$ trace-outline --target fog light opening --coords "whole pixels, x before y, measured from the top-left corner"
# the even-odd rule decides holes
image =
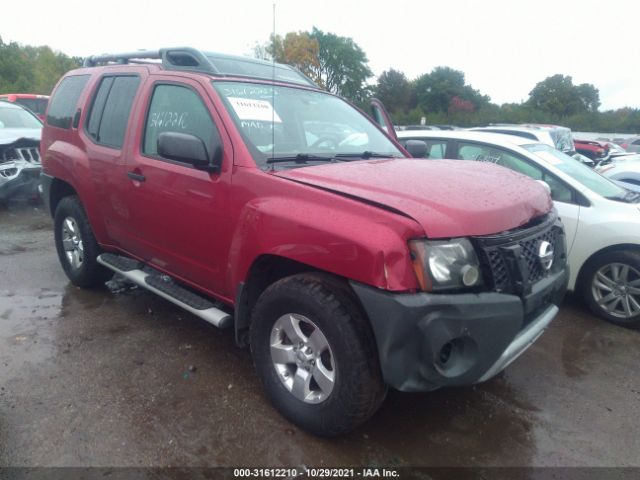
[[[441,363],[444,367],[449,360],[450,360],[452,351],[453,349],[453,344],[450,342],[446,342],[448,343],[444,344],[440,351],[439,359]]]
[[[456,377],[465,374],[476,364],[478,356],[478,350],[477,345],[474,340],[469,337],[464,336],[452,339],[442,345],[437,353],[436,360],[434,363],[438,371],[443,375],[450,378]]]

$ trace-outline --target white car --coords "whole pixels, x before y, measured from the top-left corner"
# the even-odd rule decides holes
[[[623,326],[640,326],[640,194],[624,189],[578,161],[548,145],[523,137],[466,130],[462,131],[398,131],[398,140],[403,144],[408,140],[421,140],[427,144],[426,157],[433,159],[444,158],[492,162],[545,182],[549,185],[556,208],[565,226],[568,257],[571,273],[568,288],[581,294],[592,311],[607,320]]]
[[[496,124],[490,126],[471,128],[470,131],[477,131],[498,133],[517,136],[537,141],[551,146],[563,152],[571,154],[575,154],[575,146],[572,133],[569,128],[555,125],[527,124]]]
[[[613,180],[620,185],[632,191],[640,192],[640,159],[622,159],[597,167],[596,170],[604,176]],[[633,155],[633,157],[637,157],[637,155]]]

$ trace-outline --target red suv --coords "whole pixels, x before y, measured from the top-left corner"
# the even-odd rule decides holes
[[[492,378],[534,342],[555,316],[567,282],[564,234],[544,187],[517,173],[489,164],[455,161],[416,162],[363,113],[338,97],[323,91],[290,66],[181,48],[89,58],[83,68],[67,73],[57,85],[49,106],[42,140],[44,197],[54,218],[55,241],[61,264],[73,284],[83,287],[99,286],[115,272],[217,326],[234,328],[239,346],[249,344],[257,372],[272,403],[291,421],[319,435],[343,434],[372,416],[384,399],[387,385],[404,391],[425,391],[453,385],[469,385]],[[419,143],[407,147],[416,150],[425,147]]]

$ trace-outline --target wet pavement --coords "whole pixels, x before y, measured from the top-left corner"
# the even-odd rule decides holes
[[[506,371],[484,385],[419,394],[390,392],[382,408],[367,425],[341,439],[320,439],[300,431],[277,414],[265,398],[255,376],[248,352],[235,347],[232,330],[219,330],[150,293],[118,284],[88,292],[71,286],[58,263],[53,244],[52,223],[42,210],[28,205],[0,211],[0,466],[368,466],[640,466],[640,331],[625,330],[594,318],[573,298],[569,297],[548,332]]]

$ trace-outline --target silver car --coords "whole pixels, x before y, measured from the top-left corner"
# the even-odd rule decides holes
[[[22,107],[13,103],[0,101],[0,204],[14,197],[21,196],[37,199],[39,179],[41,168],[39,149],[42,127],[42,123],[34,114]]]

